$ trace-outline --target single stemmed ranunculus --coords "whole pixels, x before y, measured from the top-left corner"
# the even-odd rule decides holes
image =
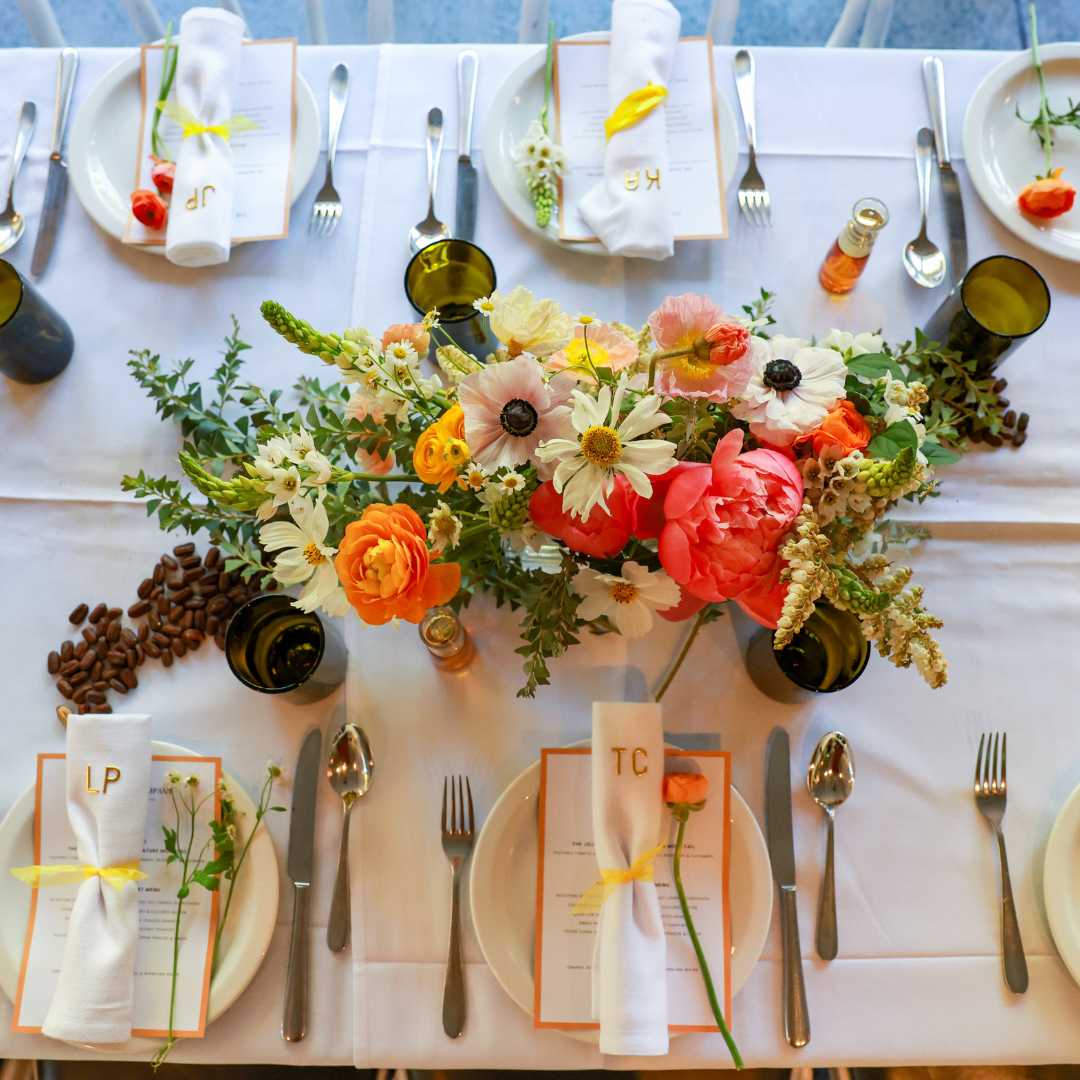
[[[739,1050],[727,1025],[716,994],[708,964],[693,922],[681,876],[681,859],[686,827],[690,814],[704,808],[708,794],[708,779],[705,775],[688,773],[670,773],[665,775],[663,783],[663,799],[678,824],[673,862],[673,876],[684,921],[697,958],[711,1010],[737,1069],[743,1069],[743,1063]]]

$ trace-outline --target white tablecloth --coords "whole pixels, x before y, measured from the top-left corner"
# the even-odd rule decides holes
[[[724,618],[700,637],[691,661],[665,699],[668,731],[711,734],[734,753],[734,781],[760,817],[765,737],[777,722],[791,730],[796,772],[828,725],[845,729],[857,750],[858,788],[837,821],[841,958],[827,966],[812,958],[813,920],[824,842],[820,816],[793,775],[801,917],[813,1037],[806,1051],[788,1050],[781,1031],[779,940],[775,928],[749,984],[735,1000],[735,1029],[746,1060],[754,1065],[1080,1061],[1080,995],[1055,954],[1041,902],[1041,857],[1050,822],[1080,775],[1068,702],[1080,601],[1080,467],[1072,398],[1080,389],[1069,322],[1080,316],[1080,272],[1019,244],[984,212],[964,177],[971,258],[1006,249],[1034,261],[1055,293],[1050,322],[1005,368],[1014,404],[1033,413],[1030,438],[1020,453],[973,454],[944,474],[944,495],[918,512],[936,531],[917,563],[930,606],[948,620],[941,637],[953,667],[949,687],[937,693],[879,661],[854,688],[811,707],[778,706],[757,693],[742,669],[735,622]],[[117,488],[123,471],[173,472],[175,441],[124,370],[127,349],[148,345],[166,357],[196,356],[198,373],[210,373],[232,311],[252,344],[250,378],[274,387],[320,367],[276,339],[257,317],[258,301],[272,296],[327,330],[362,321],[375,330],[410,315],[400,289],[407,227],[424,213],[423,120],[430,105],[443,106],[450,145],[456,129],[454,47],[302,49],[301,67],[321,96],[333,61],[349,60],[354,86],[338,163],[347,216],[332,242],[308,239],[302,222],[318,180],[304,193],[290,240],[237,249],[227,266],[193,274],[123,248],[95,229],[72,196],[43,291],[71,321],[79,346],[69,371],[45,387],[0,386],[6,467],[0,474],[4,568],[11,592],[0,645],[9,676],[0,810],[33,780],[33,753],[62,747],[43,656],[67,629],[66,614],[79,600],[126,600],[166,541]],[[539,749],[586,735],[591,700],[623,693],[630,667],[657,681],[685,629],[667,626],[643,642],[591,641],[554,667],[555,685],[521,702],[511,619],[480,602],[468,612],[480,657],[467,674],[450,679],[434,671],[410,628],[369,630],[352,621],[348,710],[368,729],[378,762],[374,786],[353,817],[353,955],[331,956],[321,943],[336,850],[337,815],[329,789],[321,792],[313,936],[313,1015],[306,1041],[287,1047],[277,1035],[290,910],[283,904],[272,950],[250,990],[201,1042],[184,1042],[174,1059],[446,1067],[722,1066],[728,1059],[718,1037],[684,1036],[665,1060],[610,1059],[555,1032],[537,1032],[494,982],[465,919],[469,1020],[462,1040],[446,1040],[439,1024],[449,878],[436,830],[443,773],[468,771],[480,817]],[[907,336],[940,299],[910,286],[896,256],[917,225],[911,145],[926,115],[917,53],[757,49],[762,166],[774,198],[774,229],[754,232],[733,214],[730,241],[681,245],[674,259],[658,265],[565,255],[512,223],[481,173],[478,242],[492,253],[502,284],[524,283],[567,306],[637,323],[669,292],[702,291],[733,310],[765,286],[779,293],[776,315],[788,333],[881,326],[892,340]],[[290,765],[310,724],[332,725],[332,701],[303,710],[253,697],[236,685],[212,649],[164,671],[148,672],[135,700],[154,716],[155,735],[223,756],[230,771],[253,787],[267,755]],[[1008,843],[1032,985],[1025,998],[1011,998],[1000,979],[996,852],[969,792],[979,731],[994,726],[1011,731]],[[43,122],[16,193],[31,222],[13,261],[27,268],[44,179],[54,76],[53,53],[0,52],[0,133],[13,130],[20,97],[37,100]],[[817,265],[857,196],[879,195],[894,215],[856,292],[846,299],[828,298],[816,284]],[[998,55],[954,54],[945,57],[956,150],[965,100]],[[519,47],[482,47],[478,129],[501,80],[527,53]],[[8,1034],[9,1005],[0,1004],[0,1055],[69,1057],[76,1053],[45,1039]],[[85,51],[74,106],[120,53]],[[444,155],[439,212],[453,215],[453,154]],[[720,92],[731,101],[729,53],[719,51]],[[288,821],[271,823],[282,856]],[[931,231],[945,237],[936,208]]]

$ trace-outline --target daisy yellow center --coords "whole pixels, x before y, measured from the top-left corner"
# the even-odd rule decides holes
[[[637,598],[639,591],[637,587],[628,582],[621,581],[616,583],[611,587],[610,594],[613,600],[620,604],[628,604],[632,602]]]
[[[309,564],[314,566],[326,562],[326,557],[315,542],[310,542],[304,549],[303,554],[305,559]]]
[[[611,427],[604,425],[592,425],[582,435],[580,441],[580,454],[593,465],[603,468],[611,467],[620,460],[622,447],[618,433]]]
[[[609,354],[608,350],[594,342],[588,342],[583,338],[573,338],[565,350],[568,366],[578,368],[588,368],[590,360],[595,367],[609,366]]]

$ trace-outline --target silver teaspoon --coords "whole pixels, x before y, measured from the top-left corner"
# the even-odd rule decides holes
[[[25,229],[25,218],[15,210],[13,199],[14,186],[33,135],[36,123],[36,107],[33,102],[25,101],[22,105],[14,148],[5,209],[0,214],[0,254],[10,250],[20,239]]]
[[[348,856],[350,815],[355,804],[370,788],[374,767],[374,761],[365,733],[356,724],[346,723],[334,736],[326,772],[331,787],[343,801],[343,821],[337,871],[327,931],[327,944],[331,951],[341,951],[350,943],[350,912]]]
[[[940,248],[927,238],[927,217],[929,205],[934,140],[933,131],[924,127],[919,130],[916,143],[916,168],[920,203],[921,223],[918,235],[906,245],[903,254],[903,263],[908,274],[919,286],[931,288],[941,285],[946,273],[946,259]]]
[[[410,250],[414,253],[426,246],[437,241],[449,238],[450,228],[435,216],[434,205],[438,179],[438,173],[443,144],[443,113],[437,106],[429,111],[427,121],[426,147],[429,199],[427,216],[410,230],[409,237]]]
[[[852,793],[855,778],[854,759],[847,739],[842,733],[835,731],[824,735],[815,748],[808,767],[807,786],[810,795],[827,815],[827,845],[825,869],[820,893],[816,937],[816,948],[821,959],[832,960],[837,956],[838,945],[834,861],[834,812]]]

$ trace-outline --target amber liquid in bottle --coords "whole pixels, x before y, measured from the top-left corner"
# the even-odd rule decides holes
[[[472,639],[456,614],[448,607],[435,607],[427,612],[418,627],[419,634],[437,667],[446,672],[458,672],[468,667],[475,657],[475,646]]]
[[[888,210],[878,199],[860,199],[853,208],[851,218],[831,246],[822,263],[819,272],[819,283],[830,293],[841,295],[851,292],[864,270],[878,232],[888,221]]]
[[[853,289],[869,258],[869,254],[859,257],[850,256],[842,250],[838,241],[834,241],[819,270],[819,280],[823,288],[833,294],[845,294]]]

